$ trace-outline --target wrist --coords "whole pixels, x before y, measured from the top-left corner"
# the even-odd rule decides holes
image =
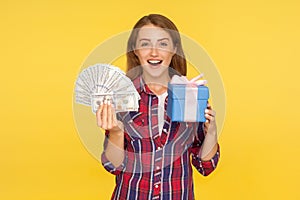
[[[215,137],[217,136],[217,132],[215,131],[208,131],[206,134],[206,136]]]
[[[109,128],[109,132],[116,132],[114,133],[124,132],[124,126],[122,122],[118,120],[117,120],[115,124],[115,126],[110,129]]]
[[[120,137],[124,135],[124,131],[122,129],[118,128],[119,129],[113,129],[109,130],[109,138],[116,138]]]

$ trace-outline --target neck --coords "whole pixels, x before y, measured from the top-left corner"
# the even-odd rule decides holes
[[[149,83],[151,84],[147,84],[150,89],[154,94],[159,95],[160,95],[166,92],[167,90],[167,86],[162,85],[154,83]]]

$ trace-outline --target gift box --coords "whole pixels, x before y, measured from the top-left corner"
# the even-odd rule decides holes
[[[208,87],[202,85],[190,84],[176,84],[168,83],[168,100],[167,113],[169,117],[170,117],[172,121],[185,122],[205,122],[206,120],[205,115],[204,117],[206,106],[207,108],[207,103],[209,96],[209,91]]]

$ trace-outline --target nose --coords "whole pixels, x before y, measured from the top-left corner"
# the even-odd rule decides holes
[[[151,50],[151,56],[154,57],[158,56],[158,49],[156,47],[152,47]]]

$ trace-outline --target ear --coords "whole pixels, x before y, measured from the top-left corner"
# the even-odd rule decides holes
[[[134,52],[135,56],[138,56],[137,50],[133,45],[132,50],[133,48],[133,54]]]
[[[177,44],[174,48],[173,52],[173,56],[176,54],[177,50]]]

